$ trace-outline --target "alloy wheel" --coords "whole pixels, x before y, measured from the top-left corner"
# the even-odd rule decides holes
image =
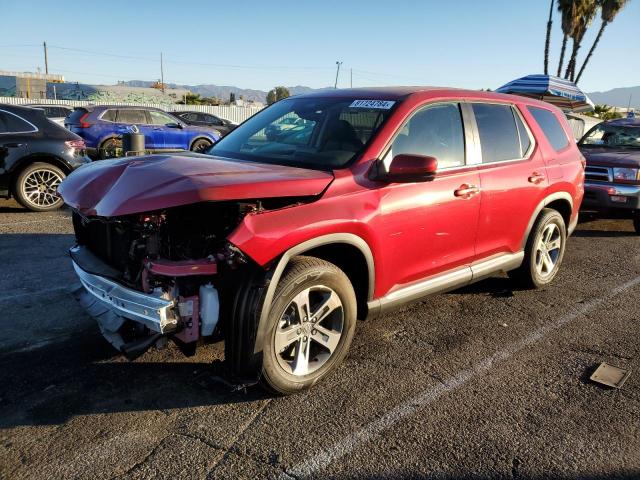
[[[48,169],[37,169],[28,174],[25,178],[21,186],[23,198],[34,206],[42,208],[50,207],[62,201],[57,194],[57,189],[63,178],[55,171]]]
[[[559,227],[554,223],[550,223],[544,227],[540,236],[535,253],[535,262],[537,273],[543,278],[550,276],[556,268],[561,251],[562,243],[562,236]]]
[[[278,323],[274,338],[274,349],[280,367],[290,374],[297,376],[305,376],[323,367],[336,350],[341,340],[344,326],[344,312],[342,302],[335,291],[325,286],[315,286],[305,289],[300,292],[290,301]]]

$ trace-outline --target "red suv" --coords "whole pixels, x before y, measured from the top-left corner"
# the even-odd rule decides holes
[[[534,288],[548,285],[556,275],[563,258],[567,237],[575,226],[583,195],[584,163],[561,111],[546,103],[515,96],[452,89],[410,87],[324,91],[285,99],[258,113],[214,145],[207,155],[191,153],[120,159],[87,165],[72,174],[59,188],[65,202],[72,207],[77,244],[69,251],[83,287],[77,293],[110,342],[132,359],[167,336],[189,355],[203,337],[224,338],[227,364],[238,379],[258,378],[276,392],[288,394],[311,386],[334,369],[345,358],[358,319],[371,318],[429,294],[457,288],[504,270],[520,284]],[[271,139],[265,132],[288,118],[300,126]]]

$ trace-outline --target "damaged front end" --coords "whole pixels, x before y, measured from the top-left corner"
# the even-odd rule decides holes
[[[130,359],[135,359],[155,344],[171,338],[187,356],[193,354],[200,338],[216,337],[221,328],[220,297],[228,298],[233,292],[233,273],[244,268],[260,268],[225,239],[247,215],[260,213],[266,209],[261,201],[243,202],[225,201],[181,206],[155,212],[114,217],[88,217],[74,209],[73,220],[77,243],[70,251],[74,268],[82,285],[75,293],[77,299],[98,322],[101,332],[110,343]],[[270,199],[269,208],[284,207],[281,200]]]

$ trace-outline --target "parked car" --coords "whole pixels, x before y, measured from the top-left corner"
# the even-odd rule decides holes
[[[102,332],[122,353],[134,358],[163,337],[173,338],[184,351],[192,354],[200,338],[221,335],[225,338],[226,361],[236,379],[257,379],[276,392],[288,394],[310,387],[334,370],[344,358],[354,335],[356,319],[371,318],[427,295],[464,286],[503,270],[524,287],[545,287],[557,276],[568,239],[576,224],[583,195],[584,172],[580,154],[563,113],[547,103],[515,96],[464,90],[407,87],[325,91],[283,99],[258,113],[212,146],[209,157],[191,154],[118,160],[81,169],[65,181],[60,190],[73,215],[77,244],[70,250],[74,268],[85,287],[76,293],[100,323]],[[267,140],[265,130],[291,116],[314,128],[306,143]]]
[[[23,206],[34,211],[47,211],[59,208],[63,203],[56,190],[61,182],[72,170],[91,161],[85,154],[85,144],[81,138],[58,125],[47,120],[43,111],[27,107],[0,104],[0,197],[7,198],[13,197]]]
[[[237,127],[238,124],[209,113],[193,111],[183,111],[181,112],[172,112],[173,115],[177,117],[185,123],[189,125],[210,127],[215,129],[220,132],[221,135],[225,135]]]
[[[584,207],[605,214],[612,213],[625,215],[633,218],[635,231],[640,234],[640,119],[631,118],[613,120],[601,123],[589,130],[579,142],[579,147],[586,160],[586,177]]]
[[[304,119],[292,117],[286,117],[277,122],[270,124],[265,130],[265,134],[268,140],[273,141],[284,135],[291,134],[305,129],[306,123]]]
[[[40,109],[40,110],[44,111],[46,117],[50,120],[60,125],[60,126],[64,126],[64,121],[67,116],[73,111],[73,107],[62,105],[38,104],[29,104],[28,107]]]
[[[145,135],[145,149],[151,153],[187,150],[198,152],[204,152],[214,144],[221,136],[218,130],[202,127],[190,126],[168,113],[156,108],[132,106],[88,106],[76,108],[65,121],[65,125],[68,129],[82,137],[85,141],[90,155],[102,159],[122,156],[122,135],[128,132],[134,124],[140,132]]]

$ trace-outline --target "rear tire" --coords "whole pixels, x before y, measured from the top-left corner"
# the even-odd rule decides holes
[[[122,155],[122,140],[117,138],[111,138],[104,141],[100,146],[98,152],[98,159],[110,159],[117,158]]]
[[[197,139],[191,146],[191,151],[198,153],[203,153],[210,148],[213,144],[209,141],[205,139]]]
[[[62,206],[63,202],[62,198],[57,195],[57,189],[59,185],[66,177],[65,173],[59,168],[51,164],[42,162],[36,162],[25,168],[17,177],[14,190],[16,200],[24,207],[32,211],[40,212],[56,210]]]
[[[551,283],[556,276],[563,259],[566,245],[567,232],[563,217],[554,209],[544,209],[536,221],[527,241],[523,263],[518,269],[507,272],[510,278],[524,288],[541,288]]]

